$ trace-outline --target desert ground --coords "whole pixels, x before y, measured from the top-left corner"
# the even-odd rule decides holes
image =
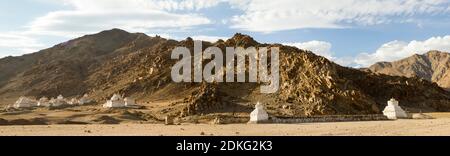
[[[107,124],[69,125],[47,125],[25,126],[0,126],[0,135],[5,136],[100,136],[450,136],[450,113],[426,113],[436,118],[434,119],[404,119],[389,121],[342,122],[324,123],[277,124],[228,124],[224,125],[202,124],[188,124],[174,125],[152,124]]]

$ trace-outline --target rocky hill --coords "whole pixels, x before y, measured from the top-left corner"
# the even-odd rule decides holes
[[[435,82],[440,86],[447,89],[450,89],[450,53],[446,52],[435,51],[431,51],[420,56],[417,54],[407,58],[398,61],[390,62],[383,62],[377,63],[373,65],[369,68],[370,71],[378,73],[396,76],[417,77],[425,79],[431,82]]]
[[[277,44],[260,44],[248,35],[238,34],[225,41],[220,40],[214,43],[204,42],[203,48],[213,45],[222,48],[232,46],[280,47],[280,91],[273,94],[260,94],[259,83],[218,83],[214,84],[200,83],[173,83],[170,76],[171,68],[177,61],[170,58],[172,49],[178,46],[186,46],[192,50],[194,41],[190,38],[180,41],[165,39],[157,36],[153,37],[138,33],[130,33],[117,29],[113,29],[96,34],[84,36],[35,53],[17,57],[7,57],[0,60],[0,101],[3,105],[13,103],[19,96],[24,95],[38,98],[43,96],[52,97],[61,94],[67,97],[77,97],[87,93],[101,104],[114,93],[118,93],[137,98],[138,102],[159,113],[183,116],[189,116],[203,114],[226,113],[234,115],[240,113],[248,114],[257,101],[264,103],[270,114],[284,117],[311,115],[338,114],[371,114],[380,113],[390,98],[394,97],[398,99],[401,105],[411,111],[450,111],[450,93],[432,83],[422,79],[383,75],[340,66],[311,52],[288,46]]]

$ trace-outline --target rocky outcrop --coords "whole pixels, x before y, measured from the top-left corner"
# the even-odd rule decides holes
[[[183,102],[186,106],[183,108],[181,116],[184,116],[207,113],[213,112],[215,110],[223,108],[226,106],[227,102],[223,99],[224,95],[219,91],[218,86],[219,85],[215,84],[202,83],[199,89],[186,98],[185,98]]]

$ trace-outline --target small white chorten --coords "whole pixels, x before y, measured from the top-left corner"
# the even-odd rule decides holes
[[[135,106],[136,104],[135,99],[128,97],[127,96],[124,100],[125,104],[125,106]]]
[[[27,108],[37,106],[37,104],[34,100],[28,99],[30,98],[24,97],[23,96],[21,97],[17,100],[13,106],[13,107],[18,108]]]
[[[68,103],[68,104],[73,105],[78,105],[79,104],[79,100],[75,99],[77,98],[72,98]]]
[[[383,111],[383,114],[389,119],[407,118],[408,116],[406,112],[399,106],[398,101],[393,98],[392,99],[388,101],[388,104]]]
[[[61,105],[66,105],[67,103],[63,96],[61,95],[60,95],[55,99],[50,100],[51,105],[54,107],[63,106]]]
[[[92,101],[87,94],[83,94],[85,95],[81,98],[80,97],[79,104],[81,105],[88,104],[92,102]]]
[[[125,102],[123,98],[121,98],[123,97],[117,94],[114,94],[111,98],[111,99],[106,102],[103,106],[105,108],[112,108],[121,107],[125,107]]]
[[[255,107],[255,110],[252,111],[250,115],[250,119],[249,123],[260,123],[267,122],[269,118],[268,113],[264,110],[264,106],[258,102],[257,103]]]
[[[49,99],[47,97],[44,97],[40,98],[37,104],[38,107],[49,107],[51,105]]]

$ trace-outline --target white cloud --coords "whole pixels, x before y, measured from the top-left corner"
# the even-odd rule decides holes
[[[157,33],[167,37],[167,32],[175,31],[186,31],[198,26],[213,23],[209,19],[196,12],[202,9],[213,7],[223,1],[209,0],[61,0],[42,0],[42,2],[60,4],[63,2],[64,8],[60,10],[52,11],[29,22],[20,33],[4,34],[0,37],[0,50],[5,54],[0,54],[0,57],[8,55],[12,55],[16,56],[22,54],[36,51],[50,45],[44,45],[40,44],[35,40],[47,37],[62,37],[66,39],[80,36],[114,28],[118,28],[133,32],[140,32]]]
[[[219,4],[223,0],[93,0],[64,0],[65,4],[73,6],[78,10],[88,10],[95,11],[102,10],[100,11],[113,10],[128,10],[128,11],[136,9],[139,10],[154,10],[177,11],[186,11],[198,10],[213,7]]]
[[[300,49],[307,50],[311,51],[317,55],[322,56],[334,62],[343,66],[350,66],[359,67],[355,63],[354,57],[339,57],[335,56],[335,54],[332,50],[332,44],[328,42],[322,41],[312,40],[314,41],[303,42],[287,43],[283,43],[283,45],[287,45],[296,47]]]
[[[448,0],[323,0],[319,1],[315,0],[279,0],[275,1],[245,0],[241,1],[233,0],[229,2],[233,7],[238,8],[244,11],[243,15],[234,16],[232,20],[233,26],[231,27],[250,31],[263,32],[268,32],[306,28],[342,28],[357,25],[374,25],[392,22],[406,17],[409,18],[419,15],[428,14],[434,15],[439,14],[444,14],[449,12],[447,7],[450,3]]]
[[[193,14],[176,14],[159,11],[145,11],[141,10],[129,11],[81,11],[59,11],[50,13],[33,21],[30,26],[30,33],[36,34],[51,35],[74,37],[84,34],[92,33],[113,28],[119,28],[131,31],[137,31],[144,32],[152,28],[173,28],[188,27],[210,23],[209,19]]]
[[[347,56],[343,57],[337,57],[333,60],[332,61],[342,66],[351,67],[357,68],[361,68],[362,66],[360,64],[356,64],[355,62],[355,58],[350,56]]]
[[[147,32],[156,29],[170,29],[174,28],[179,29],[188,29],[193,27],[212,23],[209,19],[199,14],[192,13],[201,9],[212,7],[217,5],[220,1],[208,0],[184,0],[180,1],[170,0],[84,0],[64,0],[64,4],[68,6],[68,9],[50,12],[43,16],[36,19],[29,24],[27,33],[43,35],[52,35],[68,37],[74,37],[113,28],[119,28],[134,32]]]
[[[152,0],[155,1],[152,5],[156,4],[159,7],[169,11],[174,10],[198,10],[213,7],[218,5],[223,0]]]
[[[332,60],[334,59],[333,54],[331,51],[332,45],[332,44],[328,42],[320,41],[313,40],[313,41],[304,42],[288,43],[284,43],[284,45],[294,46],[300,49],[308,50],[311,51],[316,54]]]
[[[29,36],[16,32],[2,32],[4,33],[0,33],[0,52],[0,58],[2,58],[6,56],[19,56],[27,53],[34,52],[35,52],[45,47],[45,45],[40,43],[33,38]]]
[[[415,54],[423,54],[429,51],[433,50],[437,50],[441,51],[450,52],[450,35],[433,37],[423,41],[419,41],[415,40],[408,42],[395,40],[384,44],[379,47],[375,52],[369,53],[365,52],[361,53],[356,56],[339,57],[335,56],[332,50],[332,44],[328,42],[320,41],[315,41],[292,43],[284,43],[284,45],[288,45],[297,47],[305,50],[309,50],[318,55],[322,56],[343,66],[349,66],[357,68],[364,67],[368,67],[376,63],[385,61],[389,62],[399,60],[404,58],[409,57]]]
[[[388,62],[397,60],[405,58],[410,56],[414,54],[422,54],[427,52],[431,50],[437,50],[449,52],[450,50],[450,35],[440,37],[432,37],[426,40],[422,41],[417,41],[415,40],[410,42],[400,41],[392,41],[384,44],[373,53],[361,53],[354,59],[354,63],[355,63],[364,67],[367,67],[377,62],[384,61],[388,61]]]

